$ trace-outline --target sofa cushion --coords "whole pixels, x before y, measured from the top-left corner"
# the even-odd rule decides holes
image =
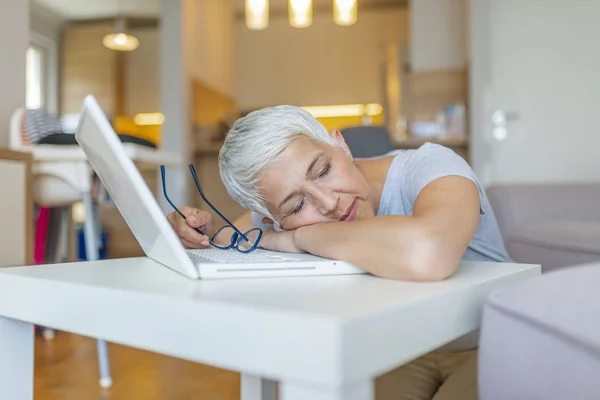
[[[511,235],[510,240],[535,245],[560,249],[587,252],[600,254],[600,222],[594,221],[570,221],[556,220],[536,224],[519,229],[515,234]]]
[[[481,400],[512,399],[548,400],[557,399],[600,399],[600,290],[600,263],[553,272],[497,290],[490,295],[484,307],[479,352],[479,388]]]
[[[554,220],[529,225],[520,228],[505,240],[507,250],[513,259],[521,262],[542,264],[544,271],[564,266],[591,262],[600,259],[600,221],[584,221]]]

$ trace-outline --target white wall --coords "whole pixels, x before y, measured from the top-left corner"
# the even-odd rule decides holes
[[[0,106],[0,147],[8,146],[9,125],[11,116],[15,109],[25,106],[25,55],[29,38],[29,1],[0,0],[0,61]]]
[[[464,0],[417,0],[411,2],[410,11],[410,35],[411,39],[410,50],[411,65],[414,71],[420,71],[463,68],[466,64],[467,48],[466,32],[467,20],[467,7]]]
[[[470,104],[469,123],[471,131],[470,140],[470,161],[473,168],[487,186],[490,179],[485,172],[486,168],[492,158],[492,150],[489,142],[485,137],[485,107],[486,101],[484,91],[480,88],[485,88],[489,83],[491,79],[490,73],[491,67],[489,56],[490,33],[487,27],[490,21],[489,8],[489,0],[468,0],[469,16],[469,72]],[[477,35],[471,35],[470,32],[477,32]]]
[[[277,104],[315,105],[378,102],[384,102],[383,77],[384,45],[389,42],[406,43],[408,30],[407,13],[404,9],[382,9],[359,12],[357,24],[349,27],[335,26],[330,13],[315,14],[313,25],[309,28],[297,29],[290,27],[287,18],[271,18],[269,27],[262,31],[249,30],[242,21],[236,21],[236,95],[241,109],[250,109]]]
[[[476,171],[484,185],[512,183],[569,182],[598,182],[600,178],[600,135],[598,135],[597,106],[600,102],[600,54],[598,50],[600,2],[584,0],[558,3],[549,8],[545,0],[512,1],[472,0],[471,24],[472,40],[470,73],[472,145]],[[491,114],[497,111],[508,113],[504,131],[495,131]]]
[[[51,40],[56,43],[60,43],[60,36],[63,22],[59,16],[54,14],[46,9],[35,3],[31,5],[30,12],[30,30]]]

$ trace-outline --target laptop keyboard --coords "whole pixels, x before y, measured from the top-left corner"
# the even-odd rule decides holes
[[[257,249],[250,253],[242,253],[236,250],[223,250],[212,248],[205,249],[185,249],[192,259],[201,260],[209,260],[213,262],[224,263],[262,263],[275,262],[298,261],[298,258],[294,258],[293,256],[286,256],[282,253],[266,251],[261,249]]]

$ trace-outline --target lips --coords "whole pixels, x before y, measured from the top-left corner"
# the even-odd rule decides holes
[[[356,199],[348,208],[346,212],[339,221],[344,221],[348,222],[352,221],[356,218],[357,212],[357,204]]]

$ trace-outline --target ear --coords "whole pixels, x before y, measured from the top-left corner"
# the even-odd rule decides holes
[[[332,129],[330,133],[330,134],[338,143],[340,146],[352,161],[353,157],[345,140],[340,130],[336,129]]]
[[[274,224],[274,221],[267,217],[263,217],[261,222],[265,224]]]

